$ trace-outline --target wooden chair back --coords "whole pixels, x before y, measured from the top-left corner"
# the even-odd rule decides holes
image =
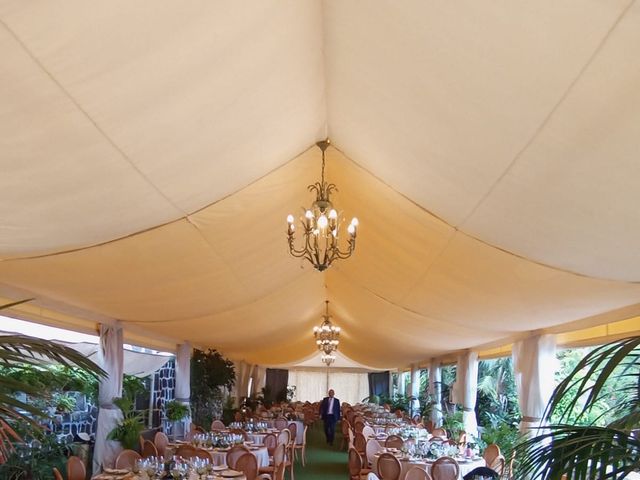
[[[388,436],[385,442],[385,447],[390,448],[396,448],[401,449],[404,445],[404,440],[398,435],[392,435]]]
[[[424,469],[418,466],[414,466],[409,469],[405,475],[404,480],[432,480],[431,475]]]
[[[155,445],[151,441],[147,440],[146,439],[143,443],[142,453],[141,451],[141,453],[143,458],[147,458],[152,456],[157,457],[159,456],[158,451]]]
[[[456,460],[451,457],[445,456],[439,458],[432,464],[431,473],[433,480],[456,480],[459,478],[460,468]]]
[[[67,463],[67,480],[85,480],[86,476],[86,468],[84,463],[79,457],[75,456],[69,456]]]
[[[125,449],[117,456],[115,463],[115,469],[133,469],[137,461],[142,459],[141,455],[136,452],[137,451]]]
[[[383,453],[378,457],[377,468],[377,473],[381,480],[398,480],[400,476],[401,472],[401,465],[399,460],[395,456],[390,453]]]
[[[258,467],[257,460],[256,456],[251,453],[245,453],[237,459],[234,469],[240,471],[244,473],[247,480],[255,480],[258,473]]]
[[[246,453],[250,453],[249,449],[242,445],[236,445],[230,449],[226,456],[226,463],[228,467],[232,469],[236,469],[236,463],[239,458]]]
[[[166,434],[162,432],[157,432],[154,437],[154,442],[153,442],[155,446],[159,456],[166,457],[166,451],[169,441],[169,440]]]

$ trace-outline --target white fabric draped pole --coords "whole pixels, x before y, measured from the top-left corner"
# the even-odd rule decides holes
[[[478,428],[475,410],[477,395],[478,369],[478,356],[477,352],[469,351],[462,354],[458,357],[457,368],[457,379],[456,381],[459,395],[458,400],[462,405],[463,409],[463,420],[465,432],[477,437],[478,433]]]
[[[515,343],[512,351],[516,383],[518,391],[518,397],[522,418],[520,425],[520,431],[524,433],[540,425],[546,407],[554,388],[554,374],[556,370],[556,339],[555,335],[546,334],[530,337]]]
[[[420,411],[419,392],[420,383],[419,380],[419,374],[420,370],[418,369],[417,365],[413,364],[411,366],[411,374],[410,393],[412,398],[411,405],[411,415],[414,415]]]
[[[429,392],[433,406],[431,413],[431,419],[435,427],[440,427],[442,424],[442,419],[443,417],[442,412],[441,389],[441,370],[440,361],[435,359],[431,359],[429,370]]]
[[[188,341],[177,346],[176,359],[175,399],[177,401],[185,405],[190,406],[190,399],[191,393],[190,382],[192,347]],[[183,420],[182,432],[173,432],[179,434],[183,434],[189,431],[191,420],[191,414]]]
[[[261,394],[262,389],[266,386],[266,368],[257,364],[254,369],[253,376],[252,394],[257,395]]]
[[[113,404],[113,399],[122,396],[123,370],[123,333],[121,327],[100,324],[100,346],[97,357],[97,363],[106,371],[106,376],[99,381],[98,399],[99,407],[93,459],[93,473],[98,473],[103,465],[107,467],[113,467],[117,455],[122,448],[119,442],[107,440],[107,436],[123,418],[121,410]]]
[[[397,389],[398,395],[404,396],[406,392],[405,385],[405,372],[399,372],[398,375],[398,382]]]

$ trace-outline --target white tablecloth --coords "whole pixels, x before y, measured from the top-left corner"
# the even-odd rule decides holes
[[[296,420],[294,421],[288,421],[288,425],[290,423],[295,423],[297,426],[296,440],[296,444],[300,445],[303,442],[304,424],[302,421]],[[269,420],[266,422],[271,428],[275,425],[275,420]]]
[[[417,466],[425,470],[430,473],[432,462],[418,461],[414,461],[400,460],[401,468],[402,468],[399,480],[404,480],[407,473],[410,468]],[[483,459],[479,459],[466,463],[459,463],[460,469],[460,474],[458,478],[461,479],[465,475],[474,469],[481,466],[485,466],[485,462]],[[374,456],[373,471],[377,473],[377,464],[378,456]]]

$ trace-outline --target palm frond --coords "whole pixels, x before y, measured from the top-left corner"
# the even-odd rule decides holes
[[[558,480],[566,473],[568,480],[613,479],[621,479],[634,470],[640,468],[640,441],[625,431],[605,427],[562,425],[549,426],[546,432],[530,438],[518,444],[515,449],[516,455],[519,460],[516,478],[524,478]]]
[[[588,354],[577,364],[575,368],[555,389],[551,400],[547,408],[546,415],[548,420],[554,412],[559,414],[560,422],[567,419],[569,413],[578,408],[579,416],[586,415],[591,407],[604,395],[603,388],[609,379],[627,376],[634,379],[638,378],[638,368],[640,364],[640,337],[632,337],[603,345],[595,349]],[[637,382],[634,382],[636,386],[627,387],[633,394],[633,398],[638,399]],[[561,407],[564,397],[571,397],[571,401]],[[578,406],[582,403],[582,407]]]

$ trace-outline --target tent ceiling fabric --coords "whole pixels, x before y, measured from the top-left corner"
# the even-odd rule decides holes
[[[552,328],[640,304],[640,216],[638,191],[640,136],[640,6],[630,2],[442,3],[329,1],[191,2],[77,2],[56,3],[8,1],[0,3],[0,227],[0,296],[18,290],[34,295],[40,306],[66,305],[75,311],[118,320],[142,333],[218,348],[233,358],[261,364],[292,364],[314,352],[311,328],[319,323],[325,296],[331,301],[331,313],[343,330],[341,350],[354,361],[377,368],[395,367],[458,350],[509,341],[532,330]],[[340,187],[334,201],[348,219],[356,214],[361,222],[356,254],[321,275],[287,255],[285,216],[311,203],[306,186],[319,178],[319,150],[309,147],[328,132],[336,148],[328,150],[328,178]]]

